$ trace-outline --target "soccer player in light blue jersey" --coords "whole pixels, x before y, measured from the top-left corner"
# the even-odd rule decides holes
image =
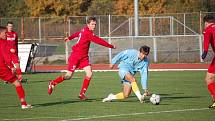
[[[119,75],[121,79],[123,86],[123,91],[117,94],[109,94],[108,97],[103,99],[103,102],[108,102],[108,101],[124,99],[128,97],[130,95],[131,91],[132,90],[135,94],[141,103],[143,102],[144,98],[144,96],[148,96],[149,94],[147,87],[148,71],[149,61],[148,57],[147,57],[150,51],[150,47],[149,47],[145,45],[140,47],[139,51],[134,49],[131,49],[125,50],[117,54],[112,60],[110,66],[110,68],[113,68],[115,64],[118,64],[119,71]],[[137,85],[136,80],[134,76],[139,70],[141,77],[141,83],[142,87],[145,92],[142,96]]]

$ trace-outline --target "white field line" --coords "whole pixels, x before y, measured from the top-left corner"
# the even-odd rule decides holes
[[[197,111],[207,110],[210,108],[201,108],[197,109],[187,109],[175,110],[159,111],[151,112],[135,113],[124,114],[110,115],[94,116],[88,116],[86,117],[82,116],[72,117],[74,118],[68,117],[70,119],[61,120],[60,119],[66,118],[64,117],[38,117],[24,118],[8,119],[2,119],[0,120],[7,121],[14,121],[19,120],[17,121],[33,120],[38,120],[53,119],[58,119],[61,121],[68,121],[83,120],[95,119],[104,118],[116,117],[127,116],[143,115],[148,114],[154,114],[167,113],[182,112]]]
[[[7,121],[19,121],[32,120],[39,120],[52,119],[60,119],[58,120],[65,118],[63,117],[33,117],[29,118],[23,118],[9,119],[0,119],[0,120]],[[77,117],[72,117],[75,118],[80,118],[84,116],[75,116]],[[71,116],[70,118],[72,118]]]
[[[194,111],[198,111],[207,110],[210,108],[202,108],[198,109],[189,109],[175,110],[162,111],[152,112],[135,113],[124,114],[112,115],[95,116],[91,116],[83,118],[77,118],[71,119],[59,120],[62,121],[68,121],[87,120],[92,119],[107,118],[114,117],[129,116],[142,115],[149,114],[153,114],[168,113],[181,112]]]

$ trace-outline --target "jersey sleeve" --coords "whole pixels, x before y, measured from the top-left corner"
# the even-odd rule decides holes
[[[91,41],[100,45],[110,48],[114,48],[114,46],[110,44],[101,38],[95,35],[89,35]]]
[[[144,90],[148,88],[148,67],[149,65],[148,61],[147,61],[140,71],[141,79],[141,83],[143,91]]]
[[[70,40],[71,40],[79,36],[80,32],[76,32],[67,38],[69,39]]]
[[[206,30],[204,33],[204,41],[203,45],[204,43],[203,48],[204,46],[204,51],[206,51],[207,53],[208,50],[211,37],[212,36],[209,30]]]
[[[2,51],[1,49],[2,53],[2,55],[4,59],[5,63],[8,67],[13,68],[12,60],[11,59],[11,55],[8,49],[6,49],[4,48],[8,45],[4,44],[4,46],[1,46]]]
[[[127,59],[128,58],[127,51],[126,49],[125,51],[123,51],[119,53],[112,59],[111,64],[116,64],[122,61]]]

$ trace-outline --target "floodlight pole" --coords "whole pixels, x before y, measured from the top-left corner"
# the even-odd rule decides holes
[[[110,13],[108,18],[109,18],[108,22],[109,20],[109,28],[108,26],[109,30],[109,39],[108,40],[109,44],[113,43],[111,41],[111,17]],[[112,56],[112,50],[113,49],[109,48],[109,61],[111,64]]]
[[[138,8],[138,0],[134,0],[134,17],[135,31],[135,36],[139,36],[139,21]]]

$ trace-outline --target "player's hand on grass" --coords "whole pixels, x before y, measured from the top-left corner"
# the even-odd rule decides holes
[[[204,51],[201,57],[203,60],[205,59],[207,55],[207,51]]]

